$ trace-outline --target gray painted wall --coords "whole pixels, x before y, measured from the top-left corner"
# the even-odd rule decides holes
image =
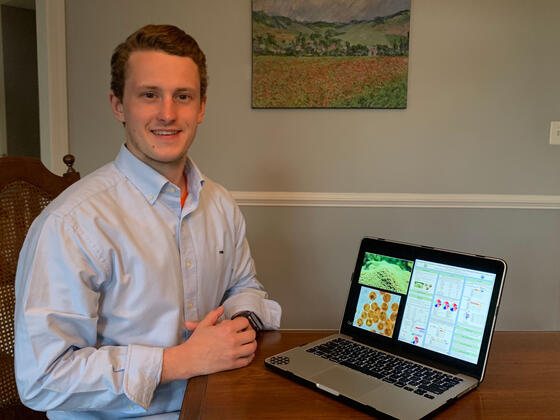
[[[442,0],[412,1],[408,107],[404,110],[251,110],[250,105],[251,61],[250,0],[168,1],[134,0],[66,0],[70,151],[77,156],[77,168],[85,175],[114,157],[123,139],[122,127],[111,116],[108,99],[109,59],[113,48],[135,29],[147,23],[169,23],[179,25],[196,38],[207,54],[210,79],[206,117],[191,153],[205,173],[233,191],[286,191],[487,194],[560,194],[560,147],[548,145],[549,122],[560,119],[560,56],[555,53],[560,42],[560,2],[553,0],[474,0],[467,2]],[[556,261],[560,248],[559,210],[282,207],[242,207],[248,223],[248,235],[262,283],[284,307],[283,328],[335,328],[343,309],[345,293],[361,236],[379,236],[504,257],[510,264],[497,328],[523,330],[560,330],[560,285]]]

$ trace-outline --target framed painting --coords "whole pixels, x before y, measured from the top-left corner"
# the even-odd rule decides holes
[[[359,108],[404,109],[407,104],[409,40],[410,36],[410,0],[252,0],[252,108]]]

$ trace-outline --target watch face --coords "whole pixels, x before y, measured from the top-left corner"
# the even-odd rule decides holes
[[[245,316],[251,325],[252,328],[257,332],[258,332],[263,329],[262,328],[262,323],[258,316],[253,312],[249,311],[247,311],[242,315]]]
[[[234,317],[242,316],[246,318],[249,322],[252,328],[257,332],[261,331],[263,329],[263,325],[261,321],[257,315],[251,311],[244,311],[239,313]]]

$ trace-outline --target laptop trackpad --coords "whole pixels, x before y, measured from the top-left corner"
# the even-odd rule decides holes
[[[371,391],[379,386],[383,385],[383,383],[358,372],[355,372],[347,368],[335,366],[309,379],[315,382],[315,383],[331,389],[341,394],[355,398]]]

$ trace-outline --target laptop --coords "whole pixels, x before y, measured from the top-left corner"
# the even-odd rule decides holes
[[[483,380],[506,271],[506,263],[501,259],[399,242],[378,238],[364,238],[361,242],[339,333],[266,358],[265,367],[375,416],[405,419],[417,419],[431,416],[479,385]]]

